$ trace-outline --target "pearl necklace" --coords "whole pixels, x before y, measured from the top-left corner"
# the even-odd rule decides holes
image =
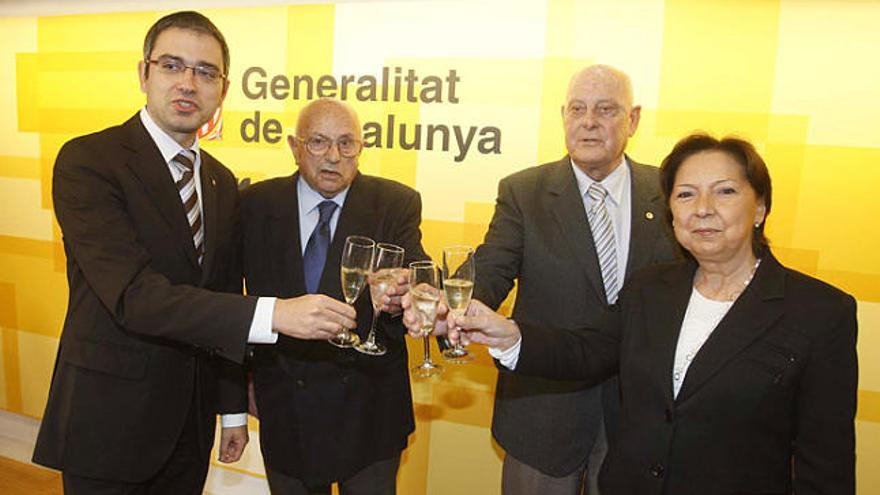
[[[684,379],[685,373],[701,348],[717,326],[720,321],[726,314],[729,309],[729,305],[725,310],[703,335],[701,335],[685,355],[682,363],[673,370],[673,379],[675,386]],[[743,287],[729,293],[727,301],[731,303],[742,293],[752,280],[761,262],[759,257],[756,261],[749,275],[743,282]],[[694,287],[695,292],[697,287]]]
[[[738,286],[725,294],[722,300],[727,301],[735,301],[737,298],[745,289],[749,284],[753,278],[762,260],[761,258],[757,258],[755,263],[751,270],[747,278],[742,281],[742,287]]]

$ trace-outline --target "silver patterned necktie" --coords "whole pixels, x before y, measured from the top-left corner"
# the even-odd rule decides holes
[[[183,150],[171,161],[177,164],[178,168],[182,172],[182,176],[176,183],[186,214],[199,264],[201,264],[204,256],[204,230],[194,175],[194,161],[195,155],[193,151],[189,150]]]
[[[588,214],[588,218],[600,267],[608,303],[613,304],[616,300],[620,286],[618,276],[618,269],[615,236],[610,215],[606,207],[605,202],[608,192],[604,187],[597,183],[592,183],[587,192],[593,203]]]

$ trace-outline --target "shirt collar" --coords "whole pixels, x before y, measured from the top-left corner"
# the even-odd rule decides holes
[[[158,126],[149,114],[144,106],[140,112],[140,118],[148,133],[156,144],[160,151],[165,162],[168,163],[181,152],[184,148],[163,130]],[[196,137],[193,144],[189,149],[193,151],[197,158],[199,155],[199,144],[198,137]]]
[[[335,202],[340,210],[343,206],[351,185],[331,198],[326,198],[312,188],[304,179],[300,174],[297,180],[297,190],[301,212],[307,214],[315,210],[320,203],[328,199]]]
[[[598,183],[606,189],[611,200],[616,205],[620,205],[623,199],[624,189],[626,187],[630,173],[625,156],[623,156],[618,166],[606,177]],[[571,165],[575,175],[579,191],[582,197],[586,194],[590,186],[596,182],[591,178],[570,159]]]

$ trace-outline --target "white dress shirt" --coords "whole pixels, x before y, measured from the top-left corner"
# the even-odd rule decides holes
[[[334,211],[330,221],[330,242],[332,243],[340,214],[349,190],[350,186],[331,198],[326,198],[310,187],[308,183],[300,175],[296,183],[298,199],[300,234],[301,252],[304,256],[307,244],[320,218],[319,204],[328,199],[336,203],[338,207]]]
[[[148,133],[157,146],[175,183],[180,179],[183,173],[172,161],[184,148],[158,126],[144,107],[139,114],[140,118]],[[272,316],[274,311],[275,297],[259,297],[249,331],[248,342],[270,344],[276,342],[278,337],[272,328]],[[200,174],[201,164],[198,139],[197,136],[189,150],[195,154],[194,167],[194,177],[200,210],[202,207],[202,187]],[[223,427],[240,426],[247,424],[247,413],[222,415],[221,420]]]
[[[694,286],[685,314],[680,331],[676,349],[672,378],[674,397],[677,397],[686,375],[688,369],[692,361],[703,345],[726,314],[733,304],[733,301],[718,301],[709,299],[704,296]]]

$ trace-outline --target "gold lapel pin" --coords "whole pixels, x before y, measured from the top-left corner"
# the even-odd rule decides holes
[[[654,216],[653,212],[649,211],[645,213],[645,218],[649,220],[653,220]]]

